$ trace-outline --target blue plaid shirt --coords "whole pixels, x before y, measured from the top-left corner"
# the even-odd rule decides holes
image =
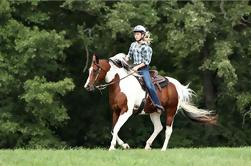
[[[144,43],[140,44],[136,43],[138,42],[133,42],[130,47],[129,49],[128,56],[129,54],[129,59],[132,60],[133,60],[133,64],[139,64],[144,63],[145,65],[149,65],[151,61],[152,53],[152,48],[148,45]]]

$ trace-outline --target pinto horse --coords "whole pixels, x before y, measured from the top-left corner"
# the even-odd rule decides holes
[[[108,60],[104,59],[100,60],[93,54],[92,63],[89,69],[89,75],[84,87],[89,91],[92,91],[96,88],[101,88],[100,82],[104,80],[107,83],[102,86],[104,87],[109,86],[109,103],[112,110],[112,139],[109,150],[115,150],[116,144],[117,143],[125,149],[130,148],[128,144],[123,141],[119,138],[118,133],[121,128],[131,115],[138,109],[146,95],[146,93],[135,76],[131,72],[120,66],[116,62],[120,62],[120,64],[126,64],[128,63],[124,60],[125,54],[120,53],[112,57]],[[166,123],[165,140],[161,150],[165,151],[167,147],[172,131],[174,119],[178,109],[181,108],[186,116],[190,119],[197,122],[208,124],[216,124],[216,117],[214,112],[197,108],[198,107],[192,105],[190,101],[193,94],[193,91],[187,86],[183,86],[180,82],[175,79],[170,77],[166,77],[170,82],[160,90],[156,90],[161,103],[165,110],[163,114],[166,118]],[[160,119],[161,114],[157,112],[148,96],[144,108],[140,114],[149,114],[154,127],[154,130],[150,138],[146,141],[145,150],[151,150],[151,145],[156,137],[163,128]]]

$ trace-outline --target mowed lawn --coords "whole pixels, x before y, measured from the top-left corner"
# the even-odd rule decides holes
[[[167,166],[167,165],[171,166],[175,165],[180,166],[227,166],[251,166],[251,147],[244,147],[242,148],[179,148],[169,149],[165,152],[161,152],[159,149],[148,151],[141,149],[122,150],[118,150],[110,152],[106,149],[83,149],[61,150],[24,150],[20,149],[12,150],[0,150],[0,166],[28,166],[32,165],[37,166],[58,166],[56,165],[65,166],[74,166],[78,165],[85,166],[128,166],[132,165],[139,166],[139,165],[146,166]]]

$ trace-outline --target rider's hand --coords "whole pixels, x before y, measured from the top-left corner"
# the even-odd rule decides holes
[[[129,55],[126,55],[124,58],[124,60],[128,62],[129,60]]]
[[[134,66],[132,69],[133,71],[137,71],[139,69],[138,66]]]

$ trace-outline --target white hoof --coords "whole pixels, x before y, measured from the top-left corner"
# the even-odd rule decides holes
[[[167,150],[162,148],[161,151],[163,152]]]
[[[151,150],[150,144],[149,146],[148,144],[145,146],[145,150]]]
[[[115,147],[111,147],[110,146],[109,151],[113,151],[116,150]]]
[[[126,143],[125,143],[122,145],[123,149],[130,149],[130,146]]]

